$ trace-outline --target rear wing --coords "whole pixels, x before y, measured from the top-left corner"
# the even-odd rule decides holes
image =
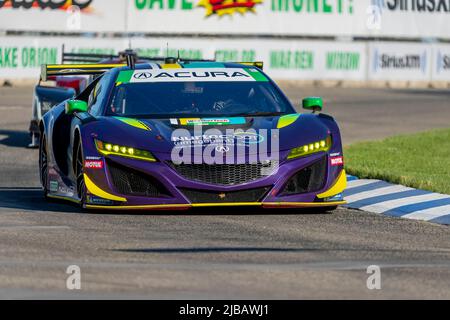
[[[46,81],[52,76],[58,76],[93,75],[97,75],[102,74],[106,72],[111,69],[121,67],[127,66],[127,64],[56,64],[52,65],[44,64],[41,67],[41,72],[40,81]]]
[[[253,66],[258,68],[262,70],[263,70],[263,65],[265,64],[261,61],[256,61],[254,62],[236,62],[236,63],[249,66]]]

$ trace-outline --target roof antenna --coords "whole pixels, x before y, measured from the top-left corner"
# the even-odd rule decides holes
[[[170,56],[169,55],[169,45],[167,41],[166,46],[166,57]]]
[[[179,63],[180,59],[180,50],[177,50],[177,60]]]
[[[131,42],[131,38],[129,38],[128,41],[128,49],[130,49],[131,51],[132,47]]]

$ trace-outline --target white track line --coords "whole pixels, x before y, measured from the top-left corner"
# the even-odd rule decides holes
[[[431,193],[432,194],[427,194],[415,196],[408,197],[392,200],[381,202],[371,205],[365,206],[358,209],[377,213],[382,213],[393,209],[399,207],[406,205],[415,204],[428,201],[450,198],[450,196],[441,194]]]
[[[356,201],[383,195],[400,192],[406,191],[413,190],[413,188],[406,187],[399,185],[394,185],[392,186],[384,187],[371,190],[365,192],[361,192],[350,196],[345,197],[345,199],[349,204]]]
[[[450,205],[446,205],[444,206],[436,207],[418,211],[402,216],[402,218],[406,218],[418,220],[426,220],[426,221],[443,216],[448,215],[450,215]]]
[[[371,183],[379,182],[381,180],[379,180],[362,179],[358,180],[348,181],[346,190],[350,190],[353,188],[370,184]]]

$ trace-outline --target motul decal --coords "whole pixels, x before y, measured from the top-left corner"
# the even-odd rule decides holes
[[[90,169],[103,169],[103,161],[101,160],[85,160],[84,165],[85,168]]]
[[[337,156],[339,157],[331,157],[330,160],[332,166],[337,166],[342,165],[344,164],[343,157],[341,156]]]

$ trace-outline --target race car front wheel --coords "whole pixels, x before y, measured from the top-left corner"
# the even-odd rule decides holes
[[[39,149],[39,161],[40,175],[41,185],[43,186],[44,196],[45,197],[47,197],[48,193],[48,158],[47,153],[46,140],[44,135],[42,135],[40,140]]]
[[[80,205],[83,207],[85,203],[86,197],[86,188],[84,179],[83,166],[83,159],[82,148],[81,143],[79,143],[77,148],[76,155],[75,170],[76,180],[77,194],[80,200]]]

